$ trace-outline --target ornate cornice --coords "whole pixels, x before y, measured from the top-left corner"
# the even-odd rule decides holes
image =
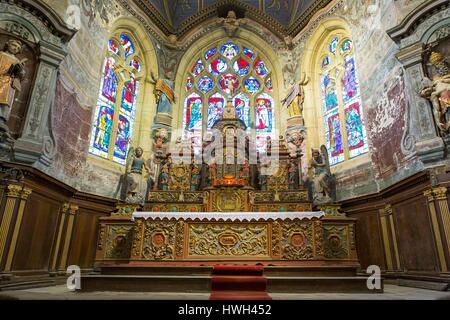
[[[63,20],[57,12],[47,4],[40,0],[0,0],[0,3],[7,3],[11,5],[15,5],[29,12],[37,17],[44,23],[52,34],[56,36],[66,43],[70,41],[77,31],[75,29],[71,29]]]
[[[242,12],[246,18],[270,31],[276,37],[282,41],[289,36],[293,38],[303,29],[307,26],[313,16],[320,10],[327,6],[332,0],[317,0],[301,15],[297,18],[293,19],[293,24],[288,27],[284,26],[274,18],[251,5],[233,0],[221,0],[192,15],[175,28],[171,22],[152,5],[150,1],[142,0],[134,0],[130,1],[124,0],[118,0],[126,10],[127,10],[140,21],[141,21],[150,34],[154,35],[156,39],[161,40],[166,44],[170,44],[167,37],[174,35],[183,42],[182,46],[184,47],[186,42],[191,42],[182,39],[188,37],[191,32],[201,26],[206,30],[210,30],[214,27],[206,25],[213,22],[215,18],[219,16],[218,12],[223,8],[229,6],[231,11],[234,7]],[[154,24],[159,30],[161,34],[154,30],[152,25],[151,27],[140,14],[145,14]],[[133,9],[132,4],[137,6],[139,12]]]
[[[428,0],[416,8],[409,14],[404,18],[400,24],[386,31],[389,35],[394,41],[398,42],[402,39],[412,34],[417,27],[428,17],[450,6],[450,0]]]

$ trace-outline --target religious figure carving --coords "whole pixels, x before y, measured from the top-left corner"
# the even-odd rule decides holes
[[[190,190],[193,191],[198,191],[200,186],[201,178],[201,171],[200,167],[196,165],[192,165],[191,168],[191,183]]]
[[[421,96],[431,101],[433,105],[433,110],[436,123],[443,135],[450,135],[450,116],[449,112],[450,102],[450,68],[448,63],[442,54],[437,52],[433,52],[430,57],[430,63],[436,68],[437,74],[432,80],[426,77],[422,81],[422,89],[420,92]]]
[[[282,101],[283,106],[288,109],[289,117],[303,117],[303,106],[305,95],[303,87],[309,83],[310,79],[306,77],[305,73],[300,81],[300,82],[295,85],[289,92],[287,98]]]
[[[159,190],[161,190],[165,191],[169,190],[170,174],[170,162],[171,161],[167,160],[162,163],[162,165],[160,171],[158,184]]]
[[[156,99],[157,107],[157,113],[172,114],[172,105],[175,101],[174,90],[174,84],[172,80],[166,79],[157,79],[152,71],[151,76],[152,80],[150,82],[156,86],[154,91]]]
[[[247,182],[248,182],[250,175],[250,166],[248,161],[246,159],[243,164],[240,167],[239,178],[244,180]]]
[[[312,149],[312,158],[309,167],[309,173],[310,179],[313,183],[313,200],[315,204],[324,204],[332,202],[331,193],[331,173],[328,158],[328,152],[326,147],[322,145],[321,150]]]
[[[132,204],[144,203],[147,189],[147,182],[143,176],[143,168],[150,174],[150,169],[147,165],[143,157],[143,149],[139,147],[135,149],[131,147],[128,153],[126,169],[127,171],[126,179],[127,183],[127,191],[126,202]]]
[[[155,157],[160,159],[165,157],[167,153],[167,147],[168,149],[167,141],[168,143],[169,134],[167,130],[163,128],[154,132],[153,153],[154,151]]]
[[[15,94],[21,90],[21,82],[25,77],[25,72],[24,65],[27,59],[20,60],[15,56],[22,52],[22,42],[18,40],[12,39],[6,42],[3,52],[0,52],[0,132],[1,140],[11,141],[12,140],[7,123],[9,119],[12,106],[14,102]]]
[[[229,11],[226,18],[218,18],[218,20],[217,24],[222,25],[226,33],[229,37],[234,37],[241,26],[248,24],[247,23],[247,19],[238,19],[235,12],[233,11]]]
[[[294,190],[298,189],[298,168],[297,164],[293,161],[290,161],[288,167],[288,186],[289,190]]]
[[[288,133],[287,137],[288,147],[290,154],[291,158],[297,158],[302,155],[302,146],[303,142],[305,139],[306,131],[304,130],[296,130]]]

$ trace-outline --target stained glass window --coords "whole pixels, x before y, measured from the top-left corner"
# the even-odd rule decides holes
[[[108,49],[103,68],[99,96],[97,102],[91,137],[90,148],[90,153],[97,156],[107,159],[111,159],[115,162],[125,165],[125,162],[132,136],[140,84],[139,80],[142,75],[142,66],[137,48],[131,37],[122,33],[116,38],[108,40]]]
[[[341,33],[330,38],[329,42],[324,45],[324,49],[325,53],[319,61],[320,73],[320,85],[322,97],[322,106],[324,117],[324,123],[326,142],[329,152],[330,164],[334,165],[368,152],[368,145],[366,131],[364,124],[364,118],[361,107],[361,101],[359,84],[357,76],[357,70],[354,56],[352,40]]]
[[[229,98],[236,110],[236,115],[246,126],[248,131],[255,130],[257,138],[258,151],[263,151],[266,147],[268,138],[274,137],[275,111],[275,101],[272,95],[274,90],[270,68],[266,61],[254,50],[234,42],[225,42],[213,47],[208,47],[195,59],[186,76],[183,120],[184,138],[191,138],[194,142],[194,149],[196,153],[200,152],[204,134],[210,130],[218,120],[222,119],[224,109]],[[230,98],[230,87],[233,87],[233,96]]]

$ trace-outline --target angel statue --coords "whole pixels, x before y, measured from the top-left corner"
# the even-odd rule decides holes
[[[151,171],[143,157],[143,150],[140,146],[135,149],[131,147],[128,153],[126,165],[126,183],[127,187],[126,202],[132,204],[139,204],[144,202],[145,200],[147,188],[147,182],[143,175],[144,167],[148,174],[151,174]]]
[[[226,18],[219,18],[217,19],[217,23],[218,25],[222,25],[225,31],[229,37],[234,37],[241,26],[248,24],[247,23],[247,19],[243,18],[244,19],[238,19],[236,13],[233,11],[229,11]]]
[[[329,162],[328,157],[328,152],[326,146],[322,145],[321,150],[312,149],[312,158],[310,162],[309,169],[309,177],[313,184],[312,188],[313,200],[314,204],[326,204],[332,202],[331,187],[331,174]]]

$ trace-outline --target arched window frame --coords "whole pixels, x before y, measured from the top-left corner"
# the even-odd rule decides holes
[[[320,44],[318,52],[320,53],[316,62],[315,69],[318,76],[317,80],[315,84],[318,88],[320,99],[321,119],[325,137],[325,144],[329,152],[330,165],[334,166],[359,157],[368,153],[369,149],[365,124],[358,74],[358,69],[355,56],[354,48],[351,36],[342,30],[329,33]],[[352,131],[362,138],[363,144],[361,147],[349,146],[349,135],[348,125],[355,125],[351,121],[347,121],[347,115],[351,111],[353,115],[358,114],[361,122],[361,132]],[[355,84],[357,89],[355,95],[350,98],[344,99],[344,88],[343,79],[346,74],[346,61],[352,61],[354,70]],[[334,83],[336,87],[336,98],[337,106],[333,108],[328,109],[324,91],[324,77],[327,73],[334,78]],[[329,120],[335,119],[339,118],[339,123],[342,147],[342,153],[338,154],[332,144],[330,132],[330,124]],[[341,48],[344,43],[350,41],[351,46],[346,52],[342,52]],[[333,52],[332,41],[337,38],[335,54]],[[328,66],[325,62],[328,56]]]
[[[181,117],[181,126],[183,129],[183,134],[185,138],[192,138],[191,134],[185,130],[188,104],[188,98],[197,98],[201,100],[201,129],[197,129],[194,135],[195,149],[200,151],[201,141],[201,137],[205,138],[210,128],[208,128],[208,102],[210,98],[221,96],[226,104],[227,94],[224,90],[220,89],[220,75],[215,75],[210,71],[209,67],[212,62],[219,58],[226,62],[227,68],[223,75],[233,74],[238,79],[239,83],[232,100],[234,104],[239,96],[246,96],[248,99],[250,117],[247,122],[249,134],[258,140],[259,150],[264,150],[268,136],[275,138],[277,129],[277,121],[276,88],[274,88],[274,77],[272,64],[264,55],[251,45],[244,43],[238,39],[224,39],[203,47],[199,55],[194,58],[188,65],[184,74],[183,79],[182,101],[183,111]],[[272,127],[271,132],[257,132],[255,123],[257,110],[256,106],[258,100],[265,96],[269,96],[272,104],[271,117],[270,119]],[[221,54],[220,50],[223,45],[229,43],[235,43],[239,48],[239,52],[233,59],[228,59]],[[233,69],[234,65],[238,59],[243,59],[251,65],[248,74],[241,76]],[[253,95],[244,88],[245,81],[253,77],[258,80],[260,84],[260,88]],[[209,77],[212,81],[212,89],[208,91],[201,91],[198,85],[198,81],[205,76]],[[268,70],[267,74],[263,78],[256,73],[254,66],[260,59],[264,62]],[[203,66],[198,73],[194,72],[194,68],[200,60]],[[253,54],[253,59],[244,53],[244,48],[250,49]],[[209,57],[207,53],[214,47],[216,51]],[[269,78],[272,85],[269,86]]]
[[[142,51],[136,37],[128,31],[123,30],[115,33],[108,41],[105,58],[102,64],[101,75],[101,80],[97,102],[93,119],[89,151],[91,155],[116,163],[120,165],[125,165],[127,153],[132,141],[139,105],[139,98],[142,93],[141,90],[145,73],[145,66]],[[100,150],[97,143],[99,136],[100,112],[104,110],[104,107],[109,107],[113,116],[113,120],[110,124],[109,139],[105,139],[108,143],[108,147]],[[107,99],[103,93],[106,77],[107,63],[114,59],[113,71],[117,78],[117,89],[115,102]],[[123,108],[122,105],[125,92],[132,94],[126,90],[126,86],[134,82],[135,86],[133,104],[129,105],[123,104],[128,108]],[[121,42],[121,36],[126,36],[131,42],[133,46],[133,52],[129,53],[125,52],[125,47]],[[128,135],[123,136],[124,130],[119,129],[119,120],[121,125],[126,125],[128,120],[129,125]],[[139,70],[132,66],[132,61],[137,61],[140,67]],[[113,50],[111,46],[111,41],[116,44],[117,50]]]

